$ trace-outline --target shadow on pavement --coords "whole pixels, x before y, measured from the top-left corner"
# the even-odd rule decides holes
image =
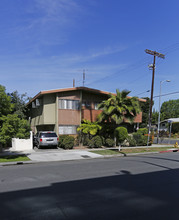
[[[129,171],[125,170],[121,171],[120,175],[74,181],[55,183],[47,187],[38,188],[12,192],[0,193],[0,215],[1,220],[5,220],[24,219],[28,220],[35,219],[61,219],[82,219],[86,220],[113,219],[133,219],[141,220],[156,219],[178,219],[179,189],[179,169],[175,169],[166,171],[154,172],[143,174],[131,175]]]

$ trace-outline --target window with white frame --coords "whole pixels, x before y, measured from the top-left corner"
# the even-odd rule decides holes
[[[66,109],[79,110],[79,106],[80,104],[79,100],[71,100],[63,99],[59,99],[59,109]]]
[[[75,125],[61,125],[63,126],[59,126],[59,133],[60,135],[73,134],[77,134],[77,126]]]

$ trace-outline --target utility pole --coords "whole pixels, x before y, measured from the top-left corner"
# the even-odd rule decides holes
[[[83,88],[85,85],[85,69],[83,69]]]
[[[165,55],[157,52],[156,51],[152,51],[147,49],[145,51],[146,53],[154,56],[154,58],[152,68],[153,72],[152,74],[152,78],[151,93],[150,107],[149,112],[149,125],[148,136],[147,147],[149,143],[150,133],[151,128],[152,116],[152,110],[153,98],[154,84],[155,68],[155,64],[156,56],[164,59],[165,57]]]

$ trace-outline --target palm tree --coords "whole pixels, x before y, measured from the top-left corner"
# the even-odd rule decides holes
[[[98,121],[101,122],[112,122],[116,124],[120,124],[125,121],[123,120],[125,119],[130,123],[132,123],[136,115],[140,112],[140,108],[138,98],[136,97],[128,97],[129,91],[123,90],[121,93],[117,88],[116,91],[116,95],[110,94],[108,99],[99,104],[98,107],[99,109],[104,110],[99,114],[98,119]]]

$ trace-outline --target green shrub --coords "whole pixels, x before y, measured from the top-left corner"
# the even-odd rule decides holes
[[[148,129],[146,128],[139,128],[137,131],[138,134],[144,135],[148,134]]]
[[[103,147],[106,143],[105,137],[99,135],[102,141],[102,145]]]
[[[115,129],[115,135],[117,140],[117,144],[121,144],[125,141],[128,136],[128,133],[126,128],[124,127],[119,127]]]
[[[129,147],[134,146],[136,146],[136,141],[133,136],[128,136],[127,139],[128,145]]]
[[[172,133],[176,133],[179,132],[179,123],[173,123],[172,126]]]
[[[91,148],[95,147],[94,146],[94,142],[91,138],[90,140],[89,138],[87,146]]]
[[[89,139],[88,135],[84,135],[86,136],[83,136],[82,141],[83,146],[88,146]]]
[[[169,132],[164,130],[161,130],[159,133],[159,137],[163,137],[164,138],[165,137],[169,137]]]
[[[63,148],[63,141],[67,135],[61,135],[60,137],[59,135],[58,147]]]
[[[138,146],[146,146],[147,145],[147,141],[148,137],[143,135],[139,133],[134,133],[133,136],[134,140],[135,139],[137,147]]]
[[[59,147],[66,149],[72,149],[74,146],[74,142],[75,138],[71,136],[67,135],[63,135],[59,137]]]
[[[115,143],[114,139],[108,138],[105,140],[105,146],[109,147],[113,147],[115,144]]]
[[[24,119],[20,119],[17,114],[10,114],[6,116],[2,116],[0,119],[0,124],[2,124],[0,127],[0,145],[4,147],[8,147],[11,146],[12,140],[12,138],[26,139],[30,138],[30,125],[28,121]],[[0,104],[1,106],[1,102]]]
[[[95,136],[91,139],[88,141],[88,146],[92,148],[92,147],[95,148],[100,148],[102,145],[102,141],[101,137],[97,135],[98,136]]]
[[[89,136],[88,134],[85,134],[81,132],[77,135],[76,139],[75,144],[76,145],[82,144],[84,146],[88,146]]]

